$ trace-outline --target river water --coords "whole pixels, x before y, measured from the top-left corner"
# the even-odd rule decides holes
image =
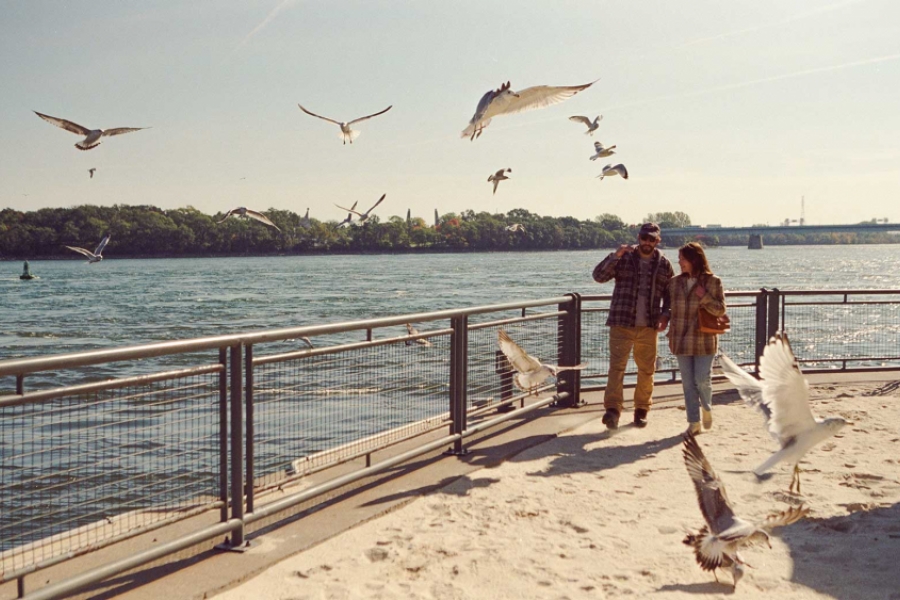
[[[609,251],[568,251],[564,252],[298,256],[245,258],[108,260],[90,266],[81,260],[33,261],[30,268],[39,279],[20,281],[21,263],[0,262],[0,360],[132,345],[143,343],[306,325],[553,297],[569,292],[611,294],[612,284],[597,285],[591,278],[591,270]],[[761,251],[735,247],[709,249],[707,253],[714,272],[722,278],[727,290],[753,290],[764,287],[786,290],[819,289],[900,289],[900,245],[766,247]],[[664,251],[676,267],[677,251]]]

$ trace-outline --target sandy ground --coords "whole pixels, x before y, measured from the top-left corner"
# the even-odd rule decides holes
[[[802,463],[802,498],[787,493],[791,466],[777,465],[770,479],[758,483],[750,471],[775,450],[775,443],[763,429],[761,416],[730,391],[714,396],[714,427],[697,439],[724,483],[737,514],[753,520],[802,502],[812,509],[808,518],[774,531],[771,550],[766,546],[748,548],[741,553],[751,567],[734,591],[729,572],[718,571],[718,580],[698,567],[689,548],[681,543],[686,529],[697,529],[704,523],[681,455],[681,433],[686,426],[684,409],[674,406],[654,408],[647,429],[633,428],[628,411],[623,417],[624,426],[611,436],[598,419],[524,452],[497,467],[485,469],[286,560],[250,580],[215,597],[219,600],[279,600],[368,598],[437,599],[533,598],[562,599],[599,598],[783,598],[900,599],[900,395],[900,384],[816,385],[812,388],[814,413],[819,417],[841,416],[853,422],[840,435],[813,449]]]

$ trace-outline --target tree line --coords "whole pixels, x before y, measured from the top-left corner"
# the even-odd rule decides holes
[[[265,214],[281,231],[250,220],[231,217],[220,223],[225,214],[207,215],[192,207],[165,210],[151,206],[116,205],[109,207],[85,205],[68,208],[46,208],[28,212],[6,209],[0,210],[0,259],[78,258],[63,246],[78,246],[92,249],[107,232],[112,236],[107,252],[110,257],[157,257],[263,255],[350,252],[484,251],[587,249],[610,248],[635,241],[638,224],[629,224],[609,212],[588,220],[565,217],[541,216],[524,209],[514,209],[504,214],[470,211],[437,215],[431,224],[419,217],[392,216],[383,221],[375,214],[362,226],[338,227],[338,222],[304,218],[292,211],[269,209]],[[774,234],[765,236],[766,245],[804,244],[889,243],[898,240],[885,233],[843,234]],[[677,238],[665,235],[665,229],[690,225],[690,217],[684,212],[649,213],[645,220],[658,222],[663,230],[663,241],[671,248],[696,238],[708,245],[747,245],[746,236],[704,238],[702,232],[693,237]],[[506,227],[518,223],[524,230],[510,232]]]

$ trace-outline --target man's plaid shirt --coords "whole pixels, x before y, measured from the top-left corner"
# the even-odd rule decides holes
[[[640,269],[638,251],[634,250],[625,254],[619,259],[614,251],[597,265],[593,272],[593,279],[600,284],[615,279],[615,284],[607,322],[607,326],[619,326],[634,327],[636,322],[636,313],[640,279]],[[670,316],[670,307],[667,284],[674,274],[672,264],[655,248],[650,260],[649,322],[654,328],[661,315]]]

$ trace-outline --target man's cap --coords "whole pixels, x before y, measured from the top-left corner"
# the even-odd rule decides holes
[[[639,236],[650,235],[655,237],[660,240],[661,236],[659,224],[649,222],[642,225],[639,232]]]

